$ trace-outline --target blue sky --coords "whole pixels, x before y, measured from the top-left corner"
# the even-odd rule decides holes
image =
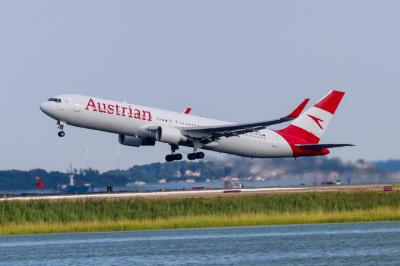
[[[360,158],[370,160],[398,158],[399,119],[397,114],[400,83],[400,22],[399,1],[0,1],[0,92],[1,100],[0,146],[2,151],[0,169],[21,169],[40,168],[64,170],[70,162],[76,167],[85,167],[85,130],[70,127],[66,129],[67,137],[61,140],[57,137],[55,123],[39,111],[39,104],[51,96],[66,93],[79,93],[179,111],[190,105],[196,114],[239,122],[276,118],[286,113],[306,96],[316,101],[332,88],[345,90],[347,94],[322,142],[329,143],[355,143],[358,147],[333,150],[332,155],[352,160]],[[91,131],[88,134],[90,153],[90,166],[103,170],[117,168],[117,135]],[[135,164],[162,161],[169,148],[165,143],[154,147],[137,148],[121,147],[120,166],[125,168]],[[218,157],[215,153],[207,152],[208,157]]]

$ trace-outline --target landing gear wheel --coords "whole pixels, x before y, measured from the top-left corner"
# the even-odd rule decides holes
[[[190,160],[203,159],[205,156],[206,155],[202,152],[194,152],[196,153],[192,153],[188,154],[187,158]]]
[[[194,153],[189,153],[187,156],[188,160],[195,160],[196,158],[196,154]]]
[[[64,131],[60,131],[59,133],[58,131],[58,136],[61,138],[65,136],[65,132]]]
[[[205,156],[206,155],[202,152],[197,152],[199,153],[195,153],[197,159],[203,159]]]
[[[179,161],[180,159],[181,161],[183,157],[182,154],[174,154],[173,156],[174,160]]]
[[[174,160],[173,155],[167,155],[165,158],[166,161],[168,162],[172,162]]]
[[[167,155],[165,158],[167,162],[177,161],[182,160],[183,157],[182,154],[177,153],[176,155],[175,152],[175,151],[179,149],[179,146],[177,145],[171,144],[171,154]]]
[[[169,154],[171,155],[167,155],[165,158],[167,162],[177,161],[182,160],[183,157],[182,154]]]

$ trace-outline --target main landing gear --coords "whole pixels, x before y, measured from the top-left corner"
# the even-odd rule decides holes
[[[206,155],[202,152],[197,152],[197,148],[195,145],[193,152],[194,153],[189,153],[187,156],[188,159],[190,160],[203,159],[205,156]]]
[[[182,160],[183,156],[181,155],[183,154],[177,153],[174,152],[180,148],[176,145],[171,145],[171,154],[167,155],[165,158],[167,162],[177,161]]]
[[[203,159],[205,156],[206,155],[202,152],[192,152],[194,153],[189,153],[187,156],[188,159],[190,160]]]
[[[182,160],[183,157],[181,153],[180,155],[179,153],[177,154],[171,154],[166,156],[165,158],[167,162],[177,161]]]
[[[60,131],[58,132],[58,136],[61,138],[65,136],[65,132],[63,131],[65,124],[64,122],[57,121],[57,124],[58,128]]]
[[[171,154],[167,155],[165,158],[167,162],[177,161],[182,160],[183,156],[179,153],[176,153],[174,152],[180,148],[176,145],[171,145]],[[205,155],[203,152],[197,152],[197,149],[194,149],[193,153],[189,153],[187,156],[188,160],[204,159]]]

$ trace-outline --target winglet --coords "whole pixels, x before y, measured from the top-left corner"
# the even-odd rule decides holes
[[[294,119],[298,117],[302,112],[308,103],[310,99],[308,98],[306,98],[303,102],[298,105],[294,111],[287,116],[285,117],[292,119]]]
[[[188,107],[186,109],[185,107],[184,114],[190,114],[190,113],[192,109],[193,108]]]

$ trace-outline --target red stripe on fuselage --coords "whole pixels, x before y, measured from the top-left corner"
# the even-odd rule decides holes
[[[305,130],[294,125],[289,125],[286,129],[278,130],[274,131],[281,136],[287,141],[291,148],[293,152],[293,157],[307,156],[311,156],[324,155],[329,154],[329,149],[311,150],[303,149],[296,146],[295,144],[314,144],[319,143],[319,138],[313,134]]]
[[[276,132],[286,139],[288,141],[293,142],[297,144],[314,144],[319,143],[319,138],[313,134],[297,126],[293,125],[289,125],[289,126],[281,130],[277,130]]]

